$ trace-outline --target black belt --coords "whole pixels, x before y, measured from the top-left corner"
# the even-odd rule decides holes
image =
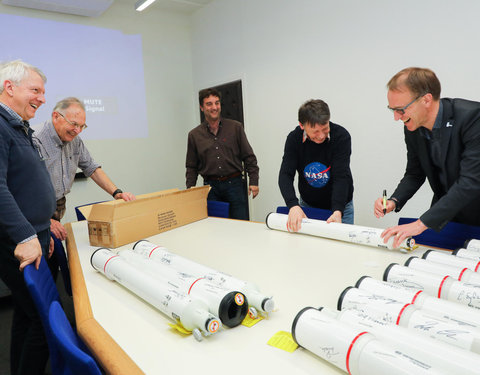
[[[208,180],[219,181],[225,181],[241,175],[243,173],[241,172],[236,172],[232,174],[231,175],[219,177],[215,176],[206,176],[205,180],[206,178],[207,182]]]

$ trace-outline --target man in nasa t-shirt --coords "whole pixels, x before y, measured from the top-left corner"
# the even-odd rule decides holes
[[[341,126],[330,122],[330,112],[327,104],[321,100],[309,100],[300,107],[298,114],[299,125],[288,135],[285,145],[284,153],[279,175],[279,185],[282,195],[289,210],[288,221],[288,228],[292,231],[299,231],[302,219],[306,217],[301,207],[303,206],[326,209],[332,211],[332,215],[328,218],[327,222],[341,222],[353,225],[353,178],[350,170],[351,138],[347,130]],[[300,195],[298,200],[293,183],[296,171],[298,174],[298,188]]]

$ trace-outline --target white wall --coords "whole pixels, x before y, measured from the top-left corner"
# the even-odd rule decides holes
[[[189,23],[188,16],[162,11],[153,7],[147,11],[139,13],[134,10],[134,2],[127,0],[116,0],[110,9],[98,18],[66,15],[61,14],[0,5],[0,13],[89,25],[120,30],[126,34],[141,34],[143,45],[143,51],[149,135],[148,139],[96,140],[86,140],[85,142],[90,152],[116,184],[125,191],[141,194],[175,187],[184,188],[185,180],[185,146],[188,126],[196,121],[194,114],[197,109],[192,102],[192,80]],[[64,222],[75,221],[74,206],[96,201],[112,199],[109,195],[95,185],[92,179],[75,182],[72,190],[67,199],[67,212]],[[54,57],[56,52],[61,52],[61,46],[45,45],[44,51]],[[53,107],[54,103],[48,99],[48,81],[46,87],[47,106]],[[41,43],[45,41],[36,40],[32,29],[32,43]],[[84,56],[80,50],[77,58],[96,58],[91,56]],[[116,61],[111,64],[118,64],[122,61]],[[35,119],[42,122],[46,119]]]
[[[251,204],[252,220],[263,221],[267,213],[283,203],[277,184],[278,172],[286,136],[296,124],[298,107],[309,98],[322,98],[330,105],[333,121],[345,126],[351,132],[353,143],[352,169],[355,185],[356,224],[385,227],[396,222],[401,214],[393,214],[380,221],[373,218],[371,205],[384,189],[392,192],[403,173],[406,158],[401,123],[395,123],[387,109],[385,84],[392,75],[402,68],[413,65],[430,67],[437,73],[443,85],[443,95],[480,100],[479,52],[480,26],[476,16],[480,10],[480,3],[474,0],[445,1],[431,0],[416,1],[368,0],[361,2],[353,0],[216,0],[190,17],[160,10],[154,6],[143,13],[134,12],[132,0],[117,0],[105,14],[97,18],[85,18],[0,5],[0,13],[19,15],[109,28],[142,35],[149,138],[102,141],[86,140],[87,147],[120,188],[139,194],[174,187],[184,188],[186,134],[199,123],[197,89],[238,79],[243,79],[246,132],[260,162],[260,194]],[[73,207],[80,204],[111,198],[89,180],[75,183],[68,200],[67,222],[75,219]],[[429,205],[431,194],[427,185],[401,211],[402,216],[419,216]],[[45,53],[52,53],[60,47],[45,45]],[[32,32],[33,43],[43,43]]]
[[[399,214],[392,214],[379,221],[373,217],[373,202],[386,189],[391,194],[403,174],[406,160],[406,152],[403,140],[403,124],[395,122],[387,108],[385,83],[400,69],[410,66],[429,67],[435,71],[443,85],[442,96],[463,97],[480,101],[479,47],[480,43],[479,2],[472,0],[447,1],[431,0],[406,0],[401,2],[389,0],[242,0],[218,0],[192,15],[192,42],[193,84],[194,90],[240,78],[244,83],[244,109],[247,135],[256,153],[260,168],[260,194],[252,203],[253,220],[263,221],[267,213],[284,204],[276,182],[286,136],[296,126],[298,107],[309,98],[322,98],[329,104],[333,121],[346,127],[352,135],[353,152],[351,165],[354,178],[355,224],[382,227],[395,224],[400,216],[418,217],[429,207],[431,192],[427,183]]]

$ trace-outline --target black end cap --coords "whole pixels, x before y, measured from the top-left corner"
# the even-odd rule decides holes
[[[383,281],[387,281],[388,279],[388,274],[390,270],[393,266],[398,265],[397,263],[393,263],[389,265],[385,270],[383,276]]]
[[[367,275],[360,277],[356,283],[355,282],[355,287],[358,288],[359,288],[361,283],[362,283],[364,279],[368,278],[372,278],[369,276],[365,276]]]
[[[408,267],[408,266],[412,259],[417,258],[419,258],[415,256],[411,256],[411,257],[407,259],[407,260],[404,264],[404,266]]]
[[[340,311],[342,310],[343,299],[346,294],[348,291],[354,287],[350,286],[346,288],[345,288],[340,295],[338,299],[337,306],[337,310]]]
[[[232,291],[225,295],[220,303],[218,311],[218,315],[223,325],[232,328],[237,326],[241,324],[248,312],[248,301],[244,294],[238,291]],[[243,304],[239,305],[236,300],[237,294],[243,295]]]
[[[422,259],[427,259],[427,257],[429,253],[435,251],[433,250],[428,250],[422,255]]]
[[[102,249],[105,249],[110,250],[108,249],[103,247],[99,247],[101,248],[96,249],[92,254],[90,258],[90,263],[92,267],[96,270],[98,269],[93,265],[93,257],[95,254],[97,252]]]
[[[295,334],[296,325],[301,315],[306,311],[311,309],[315,309],[312,307],[305,307],[297,313],[297,314],[293,321],[291,331],[293,340],[294,340],[297,345],[301,346],[301,345],[297,340]]]
[[[268,219],[271,214],[273,214],[273,212],[269,212],[271,213],[268,213],[265,220],[266,225],[269,229],[273,229],[268,225]]]
[[[147,240],[143,239],[138,241],[134,244],[133,249],[135,249],[136,245],[143,241],[148,242]]]

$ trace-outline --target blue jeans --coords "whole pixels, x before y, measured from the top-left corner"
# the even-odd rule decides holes
[[[354,211],[353,200],[346,204],[344,211],[342,215],[342,223],[347,224],[354,224]],[[315,208],[315,207],[308,205],[300,196],[299,201],[300,206],[307,207]]]
[[[242,176],[238,176],[225,181],[207,180],[204,181],[204,185],[210,185],[211,189],[208,195],[207,199],[210,200],[227,202],[230,204],[229,213],[230,218],[244,220],[249,220],[249,216],[247,196]]]

